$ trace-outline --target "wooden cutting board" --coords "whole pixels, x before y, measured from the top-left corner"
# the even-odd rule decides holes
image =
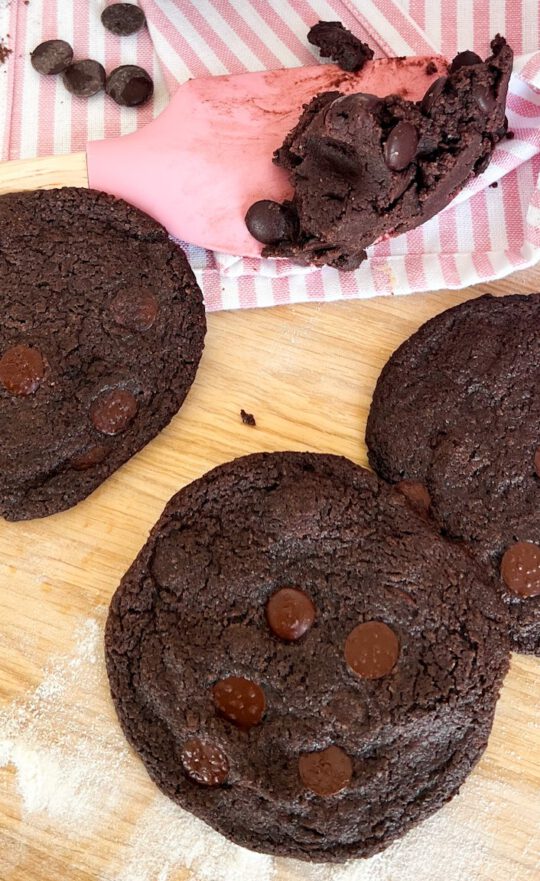
[[[157,794],[141,766],[122,742],[110,703],[103,671],[101,632],[109,599],[171,494],[206,470],[233,457],[253,451],[291,449],[339,453],[365,465],[364,429],[372,391],[380,369],[396,346],[430,316],[487,290],[503,293],[540,289],[540,269],[495,284],[462,291],[319,305],[314,304],[210,315],[205,353],[197,379],[184,408],[165,431],[78,507],[42,521],[11,524],[0,521],[0,766],[0,881],[175,881],[186,878],[245,881],[341,878],[328,867],[315,871],[295,862],[254,860],[207,834]],[[358,864],[341,877],[363,881],[537,881],[540,877],[540,659],[514,656],[486,754],[457,799],[383,856]],[[51,162],[27,164],[17,187],[85,183],[84,164],[77,156],[69,166],[59,156]],[[241,423],[241,407],[257,416],[255,429]],[[0,169],[0,192],[15,187]]]

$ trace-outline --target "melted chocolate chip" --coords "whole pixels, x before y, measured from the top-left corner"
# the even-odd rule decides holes
[[[301,779],[305,786],[317,795],[325,797],[335,795],[348,786],[352,777],[353,768],[351,759],[344,751],[335,745],[331,746],[321,751],[301,755],[299,759],[299,772]]]
[[[411,123],[404,121],[400,121],[390,132],[384,147],[384,155],[387,166],[394,171],[400,171],[405,169],[415,158],[418,144],[418,134],[415,127]]]
[[[152,327],[158,315],[159,307],[157,300],[153,293],[144,288],[131,290],[120,290],[111,302],[110,310],[116,323],[134,332],[144,332]]]
[[[266,615],[269,626],[276,636],[288,641],[294,641],[300,639],[311,627],[315,619],[315,607],[309,596],[303,591],[296,588],[285,587],[278,590],[269,599],[266,609]]]
[[[426,115],[430,114],[439,97],[442,95],[447,81],[447,77],[443,76],[433,82],[426,92],[421,103],[421,109]]]
[[[449,70],[450,74],[452,74],[463,67],[482,63],[482,60],[479,55],[474,52],[466,49],[465,51],[458,53],[453,60]]]
[[[488,86],[476,83],[472,90],[472,96],[480,110],[486,114],[491,112],[494,108],[496,104],[496,98],[492,90]]]
[[[0,359],[0,382],[9,393],[19,396],[26,396],[35,392],[44,376],[44,362],[39,349],[20,344],[7,349]]]
[[[185,742],[181,752],[181,761],[186,774],[197,783],[207,786],[218,786],[226,782],[229,771],[229,765],[227,757],[219,746],[202,740],[195,736]]]
[[[138,407],[136,397],[126,388],[115,388],[104,392],[93,402],[90,412],[92,421],[96,429],[104,434],[113,436],[125,430],[137,413]]]
[[[213,688],[213,697],[217,708],[224,717],[239,727],[246,729],[258,724],[264,715],[266,704],[264,693],[261,687],[256,683],[246,678],[233,676],[218,681]]]
[[[400,650],[397,636],[389,626],[382,622],[373,620],[359,625],[352,630],[346,640],[344,652],[347,664],[354,673],[362,678],[375,679],[388,675],[394,667],[398,659]]]
[[[98,444],[93,446],[85,452],[71,459],[71,467],[75,470],[80,471],[87,470],[104,461],[110,450],[104,445]]]
[[[145,16],[141,8],[131,3],[114,3],[103,10],[101,17],[101,21],[105,28],[114,34],[120,36],[127,36],[135,33],[143,27],[146,21]]]
[[[107,78],[106,87],[107,94],[119,105],[132,107],[141,105],[150,99],[153,94],[154,88],[153,82],[149,74],[141,67],[134,65],[123,65],[113,70]]]
[[[251,235],[258,241],[266,245],[275,244],[279,242],[292,239],[294,234],[294,225],[291,213],[284,205],[270,200],[261,200],[252,204],[245,215],[245,223]]]
[[[504,581],[509,590],[522,597],[531,597],[540,595],[540,546],[531,542],[522,542],[516,543],[506,550],[501,563],[501,574]]]
[[[329,104],[325,116],[325,122],[333,125],[339,127],[348,122],[350,117],[355,117],[358,113],[363,111],[372,112],[381,106],[381,99],[377,96],[370,93],[363,93],[359,92],[348,95],[343,95],[337,98]]]
[[[98,61],[87,59],[72,63],[64,72],[62,76],[63,82],[67,90],[71,93],[79,97],[91,97],[103,89],[106,77],[104,68]]]
[[[35,70],[44,75],[52,75],[60,73],[66,69],[71,63],[73,59],[73,50],[69,43],[63,40],[54,39],[46,41],[38,45],[31,54],[31,63]]]
[[[538,447],[535,453],[534,459],[534,463],[535,471],[537,476],[540,477],[540,447]]]
[[[395,485],[395,489],[407,498],[411,505],[418,513],[425,514],[429,511],[431,504],[431,499],[428,491],[424,484],[416,481],[408,480],[402,480]]]

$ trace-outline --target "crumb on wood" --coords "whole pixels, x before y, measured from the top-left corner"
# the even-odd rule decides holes
[[[246,425],[252,426],[256,426],[256,420],[253,414],[247,412],[243,409],[241,409],[240,414],[242,422]]]

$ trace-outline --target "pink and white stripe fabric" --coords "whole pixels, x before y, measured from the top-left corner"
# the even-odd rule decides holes
[[[301,268],[287,262],[244,259],[185,246],[202,287],[208,309],[226,309],[412,292],[445,287],[456,288],[503,276],[513,270],[530,266],[540,259],[540,14],[538,0],[285,0],[138,0],[147,17],[149,28],[129,38],[117,38],[104,30],[100,21],[104,0],[0,0],[0,38],[14,51],[0,70],[0,142],[3,159],[72,152],[84,149],[87,141],[131,132],[159,114],[178,85],[188,78],[310,64],[318,54],[305,40],[309,27],[319,19],[338,19],[373,47],[377,56],[441,52],[449,57],[466,47],[486,56],[492,35],[504,33],[518,56],[508,104],[508,118],[515,138],[501,143],[487,172],[468,186],[445,212],[418,229],[370,248],[368,260],[354,273]],[[87,101],[70,96],[57,78],[41,78],[30,65],[29,53],[40,41],[57,36],[73,44],[77,58],[95,57],[109,70],[121,63],[139,63],[148,69],[157,85],[153,102],[138,110],[118,107],[102,94]]]

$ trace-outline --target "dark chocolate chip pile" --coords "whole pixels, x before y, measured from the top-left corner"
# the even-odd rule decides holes
[[[141,756],[151,777],[167,795],[243,847],[309,860],[336,861],[376,853],[454,795],[486,746],[501,680],[508,665],[508,619],[503,600],[485,583],[469,556],[437,534],[425,517],[416,515],[405,498],[344,458],[304,453],[254,454],[220,466],[173,497],[112,600],[106,630],[107,667],[112,694],[125,735]]]
[[[320,21],[311,28],[307,36],[308,41],[319,48],[322,57],[331,57],[344,71],[355,72],[360,71],[367,61],[373,58],[374,52],[368,45],[355,36],[338,21]]]
[[[427,322],[391,356],[378,381],[369,417],[366,436],[371,464],[385,479],[395,483],[417,505],[425,507],[445,534],[467,545],[493,579],[495,591],[501,591],[509,608],[515,650],[540,654],[540,293],[526,296],[485,297],[451,308]]]
[[[365,257],[365,248],[385,234],[397,235],[420,225],[443,209],[471,177],[484,171],[496,144],[506,134],[505,102],[514,53],[499,35],[491,43],[493,54],[483,63],[475,53],[464,52],[455,57],[447,76],[436,79],[421,102],[413,103],[394,95],[383,98],[362,94],[344,96],[337,92],[320,93],[307,105],[299,121],[276,152],[274,162],[288,172],[295,189],[292,201],[283,205],[287,222],[278,227],[279,206],[256,212],[257,225],[253,223],[252,212],[259,203],[248,212],[247,221],[251,233],[265,245],[263,256],[288,257],[300,263],[326,264],[343,269],[355,269]]]
[[[0,196],[2,286],[0,290],[0,419],[2,443],[0,449],[0,516],[15,520],[46,516],[71,506],[88,495],[167,424],[180,407],[193,381],[203,345],[205,321],[202,297],[182,250],[168,239],[165,229],[146,215],[122,201],[89,190],[65,188]]]
[[[66,88],[70,93],[79,97],[89,98],[105,88],[108,95],[119,105],[131,107],[140,106],[150,99],[154,90],[153,82],[149,74],[143,68],[133,65],[123,65],[112,71],[107,78],[104,67],[97,60],[87,59],[73,62],[73,49],[66,41],[56,39],[43,42],[31,53],[31,63],[39,73],[47,75],[62,73],[62,79]],[[144,26],[146,20],[141,8],[130,3],[117,3],[106,7],[103,11],[101,18],[103,25],[114,34],[121,36],[133,34]]]

